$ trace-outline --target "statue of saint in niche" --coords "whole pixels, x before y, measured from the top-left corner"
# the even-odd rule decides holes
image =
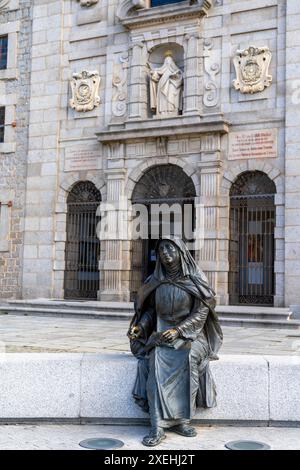
[[[183,76],[182,72],[174,62],[171,51],[167,51],[165,55],[165,59],[163,64],[160,68],[152,69],[149,64],[150,70],[150,107],[157,117],[168,117],[177,116],[182,108],[182,98]]]
[[[128,334],[132,352],[138,360],[137,375],[133,391],[133,396],[136,402],[142,409],[150,414],[151,428],[149,434],[142,441],[145,446],[156,446],[166,437],[165,428],[184,436],[189,437],[196,437],[196,430],[189,424],[198,407],[207,408],[216,406],[216,387],[210,371],[209,361],[218,359],[217,353],[222,343],[223,335],[215,309],[215,293],[209,285],[205,274],[199,269],[182,239],[172,238],[159,240],[156,249],[157,258],[155,270],[138,292],[135,304],[135,314],[131,322]]]

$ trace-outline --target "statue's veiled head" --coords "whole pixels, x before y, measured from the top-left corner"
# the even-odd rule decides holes
[[[166,239],[162,239],[158,244],[157,248],[157,252],[159,256],[161,262],[165,268],[171,268],[180,264],[180,252],[178,246],[170,240]]]

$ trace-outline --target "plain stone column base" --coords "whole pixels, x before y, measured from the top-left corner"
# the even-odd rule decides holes
[[[98,291],[98,299],[99,301],[110,302],[112,301],[117,302],[129,302],[130,300],[130,293],[128,290],[118,291],[112,291],[106,290],[104,291]]]
[[[291,318],[294,319],[300,320],[300,305],[290,305],[290,309],[292,312]]]

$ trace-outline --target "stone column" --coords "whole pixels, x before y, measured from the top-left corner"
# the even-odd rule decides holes
[[[219,193],[221,165],[219,151],[220,140],[218,136],[208,136],[202,140],[202,148],[201,161],[199,164],[200,180],[200,184],[198,201],[202,207],[200,214],[203,218],[202,227],[198,227],[203,230],[203,240],[201,249],[196,254],[196,258],[199,263],[200,267],[204,270],[208,277],[211,285],[217,293],[217,302],[223,304],[227,302],[227,286],[228,260],[220,256],[220,239],[224,238],[224,232],[227,228],[226,221],[220,220]]]
[[[297,0],[287,0],[286,5],[286,134],[285,169],[286,178],[285,181],[285,305],[288,306],[295,304],[300,304],[300,296],[299,292],[300,280],[300,245],[299,241],[300,237],[300,131],[300,75],[299,71],[300,63],[300,47],[295,45],[295,41],[299,37],[300,23],[300,2]]]
[[[185,80],[184,84],[183,111],[184,115],[194,114],[202,112],[202,98],[203,88],[202,84],[203,78],[203,40],[198,33],[193,33],[185,37],[187,43],[185,49],[184,72]]]
[[[132,48],[130,70],[129,99],[129,120],[143,119],[147,119],[148,102],[147,95],[147,83],[146,60],[146,53],[144,45],[141,41],[133,44]]]
[[[124,190],[126,173],[126,169],[116,168],[106,169],[107,183],[107,203],[101,204],[103,211],[101,211],[101,226],[102,232],[100,236],[101,250],[101,254],[99,266],[100,272],[100,283],[99,300],[104,301],[129,301],[130,296],[129,287],[130,259],[130,254],[129,243],[127,239],[128,230],[126,224],[128,214],[127,201]]]

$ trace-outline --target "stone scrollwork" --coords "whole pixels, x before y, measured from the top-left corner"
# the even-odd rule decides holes
[[[125,0],[120,2],[119,6],[116,12],[116,16],[121,20],[127,17],[132,12],[136,10],[147,8],[149,8],[150,4],[150,0]]]
[[[77,0],[79,1],[81,6],[86,7],[88,7],[97,3],[98,3],[98,0]]]
[[[218,105],[219,99],[219,91],[217,82],[216,77],[220,72],[220,65],[212,59],[214,59],[212,52],[213,47],[214,43],[212,39],[206,39],[204,42],[204,66],[205,72],[208,78],[205,83],[205,87],[203,97],[203,102],[206,107],[214,107]]]
[[[10,0],[0,0],[0,11],[4,9],[8,6]]]
[[[251,46],[247,49],[243,50],[237,50],[233,60],[237,77],[233,82],[234,88],[245,94],[251,94],[263,91],[265,88],[270,86],[272,82],[272,75],[269,74],[269,68],[272,56],[269,47],[259,47]]]
[[[100,77],[97,71],[90,72],[86,71],[82,71],[81,73],[74,73],[72,81],[71,80],[72,97],[70,100],[70,106],[74,109],[79,112],[83,112],[90,111],[100,104],[100,97],[98,96],[100,83]]]
[[[127,110],[127,85],[128,63],[129,59],[128,54],[124,54],[119,57],[119,63],[116,64],[114,70],[114,74],[112,83],[114,88],[113,100],[112,105],[112,111],[113,115],[117,117],[121,117],[125,115]]]

